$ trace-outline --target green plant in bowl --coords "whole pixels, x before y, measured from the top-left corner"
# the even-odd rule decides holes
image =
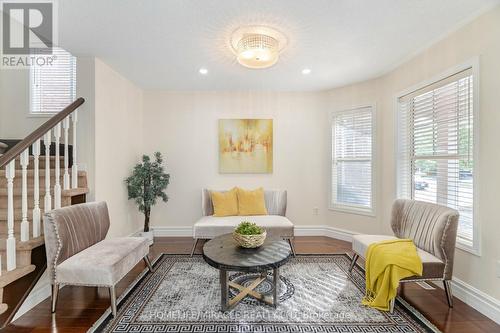
[[[265,240],[267,235],[266,230],[254,223],[246,221],[242,221],[233,232],[233,238],[239,246],[246,248],[256,248],[262,245]]]
[[[251,222],[245,221],[244,221],[239,224],[235,230],[236,233],[243,235],[258,235],[262,234],[265,230],[256,224]]]

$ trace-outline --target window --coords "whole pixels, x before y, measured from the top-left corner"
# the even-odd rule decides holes
[[[30,113],[35,115],[56,113],[60,111],[75,100],[76,96],[76,58],[66,51],[59,48],[53,48],[53,54],[56,58],[52,66],[40,66],[34,65],[30,67]]]
[[[469,68],[430,85],[399,98],[399,117],[400,123],[399,190],[401,196],[418,200],[441,204],[458,210],[460,214],[458,233],[458,245],[473,250],[478,250],[474,220],[474,122],[474,97],[473,70]]]
[[[337,112],[332,115],[332,155],[331,196],[330,205],[331,209],[366,214],[374,214],[373,193],[373,163],[372,159],[373,151],[373,107],[366,107]]]

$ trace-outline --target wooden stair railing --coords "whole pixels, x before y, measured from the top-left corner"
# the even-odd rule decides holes
[[[0,156],[0,170],[5,169],[7,202],[2,206],[6,206],[7,236],[0,235],[0,239],[5,238],[5,243],[0,244],[0,251],[5,254],[0,257],[0,314],[6,311],[8,305],[3,302],[3,287],[8,284],[31,272],[35,269],[34,265],[26,265],[26,258],[21,257],[17,258],[18,254],[16,247],[21,250],[24,244],[39,243],[43,244],[41,221],[40,186],[40,161],[45,163],[41,166],[44,170],[44,192],[43,211],[47,212],[54,208],[60,208],[62,190],[78,189],[77,139],[76,132],[78,107],[84,103],[84,99],[80,97],[52,117],[21,141]],[[14,188],[14,179],[19,166],[21,171],[21,196],[15,199],[21,201],[21,219],[19,235],[20,241],[16,240],[15,225],[14,202],[15,197]],[[33,178],[33,194],[32,212],[28,213],[28,169],[30,161],[34,162],[33,170],[31,174]],[[61,186],[60,172],[61,172],[59,147],[62,133],[63,133],[64,148],[63,177]],[[69,172],[70,166],[68,156],[70,141],[69,132],[71,122],[72,142],[72,155],[71,176]],[[56,146],[55,157],[50,156],[50,147],[53,137]],[[42,138],[46,156],[42,155],[41,144]],[[54,185],[51,184],[51,173],[54,173]],[[32,218],[31,229],[29,221],[30,215]],[[30,147],[33,158],[29,157]]]

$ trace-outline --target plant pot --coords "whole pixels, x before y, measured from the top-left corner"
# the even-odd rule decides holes
[[[260,247],[265,241],[267,234],[265,230],[264,232],[260,234],[250,235],[243,235],[236,232],[233,232],[233,238],[236,242],[236,243],[242,247],[247,248],[255,248]]]
[[[154,235],[153,231],[150,231],[146,232],[140,232],[140,236],[148,239],[150,247],[154,242]]]

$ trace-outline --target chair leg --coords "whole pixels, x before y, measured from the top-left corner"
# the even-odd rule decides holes
[[[199,240],[197,237],[194,241],[194,242],[191,252],[190,256],[192,257],[195,251],[197,244]]]
[[[359,257],[359,255],[355,253],[353,256],[349,269],[349,273],[351,273],[355,265],[357,260]]]
[[[296,257],[296,254],[294,246],[292,240],[292,238],[287,238],[287,240],[291,248],[293,256]]]
[[[452,291],[451,280],[443,280],[444,287],[446,294],[448,304],[450,308],[453,308],[453,298]]]
[[[390,302],[389,307],[389,312],[392,314],[394,310],[395,304],[395,300],[397,299],[393,298]]]
[[[59,289],[59,285],[57,284],[52,284],[52,289],[51,306],[51,312],[54,313],[56,312],[57,301],[58,297]]]
[[[151,262],[147,254],[143,259],[148,268],[150,272],[154,272],[154,270],[152,266]]]
[[[111,306],[112,313],[115,318],[116,316],[117,310],[116,299],[116,295],[115,288],[116,287],[113,286],[109,287],[110,298]]]

